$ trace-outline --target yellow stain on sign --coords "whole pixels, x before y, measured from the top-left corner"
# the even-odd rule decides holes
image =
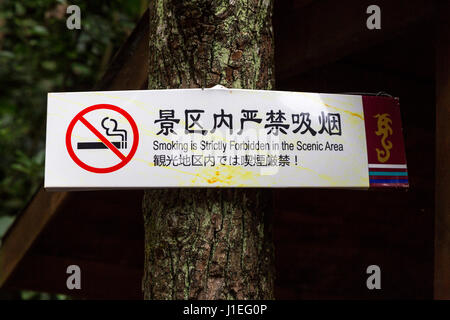
[[[334,109],[334,110],[349,114],[349,115],[360,118],[362,120],[364,120],[363,115],[359,114],[360,113],[351,112],[351,111],[340,108],[324,103],[325,106],[329,108]]]
[[[229,165],[221,165],[213,167],[202,168],[196,176],[196,178],[191,181],[194,185],[197,181],[197,178],[201,178],[209,184],[216,184],[217,186],[224,185],[249,185],[251,181],[255,182],[259,176],[259,174],[243,168]]]
[[[307,171],[313,174],[322,179],[327,181],[332,185],[337,185],[340,183],[337,181],[331,177],[325,174],[318,173],[318,172],[312,169],[302,166],[294,166],[294,168],[305,171]]]
[[[185,171],[174,167],[164,166],[158,166],[158,168],[174,171],[183,175],[189,175],[195,177],[190,181],[190,185],[195,186],[198,182],[199,179],[209,184],[214,184],[218,187],[225,185],[241,186],[256,185],[248,183],[251,181],[255,182],[259,178],[260,174],[239,167],[235,167],[228,165],[219,165],[213,167],[201,168],[196,172]],[[151,167],[156,167],[153,163],[139,158],[135,158],[134,161],[144,162]],[[186,179],[179,176],[174,176],[174,178],[178,180],[181,186],[186,184]]]
[[[309,100],[317,102],[328,108],[334,109],[334,110],[342,112],[354,117],[361,118],[359,119],[364,120],[364,118],[362,114],[350,111],[343,108],[340,108],[329,104],[324,101],[320,95],[313,94],[315,95],[304,93],[300,93],[305,97],[309,99]],[[336,103],[344,104],[344,102],[340,101],[336,101]],[[328,96],[327,99],[329,99]]]

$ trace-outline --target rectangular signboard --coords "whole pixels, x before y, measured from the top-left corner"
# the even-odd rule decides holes
[[[209,89],[194,89],[48,93],[48,104],[45,175],[45,189],[56,190],[173,187],[323,187],[332,188],[409,187],[398,99],[386,97],[233,89],[217,86]]]

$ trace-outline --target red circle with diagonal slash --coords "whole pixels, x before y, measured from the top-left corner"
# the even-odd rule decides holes
[[[66,145],[69,155],[76,164],[85,170],[96,173],[109,173],[118,170],[127,164],[133,158],[138,146],[139,136],[137,126],[133,118],[124,110],[116,106],[108,104],[96,104],[98,105],[93,105],[79,112],[70,123],[67,130],[66,137]],[[121,162],[113,166],[104,168],[99,168],[88,165],[79,159],[73,149],[71,141],[72,132],[75,125],[79,121],[83,124],[93,133],[113,152],[121,159]],[[126,118],[130,124],[133,132],[133,143],[130,151],[127,156],[124,156],[115,146],[84,118],[84,115],[92,111],[100,109],[104,109],[116,111]]]

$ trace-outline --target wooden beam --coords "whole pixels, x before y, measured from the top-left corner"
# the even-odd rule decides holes
[[[148,56],[149,22],[149,13],[147,9],[133,31],[119,50],[108,67],[100,82],[95,86],[95,90],[127,90],[146,89],[146,84],[148,77]]]
[[[42,187],[21,215],[16,220],[5,236],[3,244],[0,250],[0,288],[4,285],[15,269],[25,256],[42,231],[57,212],[61,206],[68,198],[68,192],[46,193]]]
[[[312,2],[305,6],[294,3],[289,5],[285,4],[277,6],[275,25],[276,39],[276,74],[277,81],[283,81],[318,66],[333,62],[348,55],[391,39],[402,33],[410,27],[433,16],[435,2],[427,0],[394,1],[382,0],[375,2],[381,7],[381,30],[367,30],[366,21],[369,16],[366,12],[367,7],[373,3],[368,0],[345,0],[339,1],[327,0]]]
[[[317,0],[293,0],[292,3],[293,8],[296,9],[301,9],[309,5],[314,2],[317,2]],[[287,3],[285,2],[287,1],[283,0],[284,3]]]
[[[140,288],[143,274],[143,268],[135,268],[117,263],[113,264],[95,261],[79,259],[71,257],[60,257],[36,254],[31,254],[26,257],[24,262],[17,271],[20,277],[15,277],[13,283],[9,288],[14,289],[23,289],[41,292],[56,293],[66,294],[74,298],[93,299],[142,299],[142,295],[141,291],[136,289]],[[81,290],[70,290],[65,286],[68,275],[65,272],[68,265],[76,265],[80,267],[81,273]]]
[[[435,299],[450,299],[450,187],[450,66],[449,62],[450,52],[450,3],[447,1],[441,1],[438,8],[437,40],[436,79],[437,98],[436,113],[436,187],[435,232],[435,286],[434,291]]]

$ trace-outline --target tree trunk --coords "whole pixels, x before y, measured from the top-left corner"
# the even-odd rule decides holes
[[[270,191],[258,189],[160,189],[146,191],[143,201],[143,210],[145,225],[145,266],[143,282],[144,298],[149,299],[274,299],[274,253],[271,229],[272,203]],[[150,34],[149,89],[210,87],[219,83],[230,88],[269,89],[273,88],[273,59],[272,0],[150,0]]]

